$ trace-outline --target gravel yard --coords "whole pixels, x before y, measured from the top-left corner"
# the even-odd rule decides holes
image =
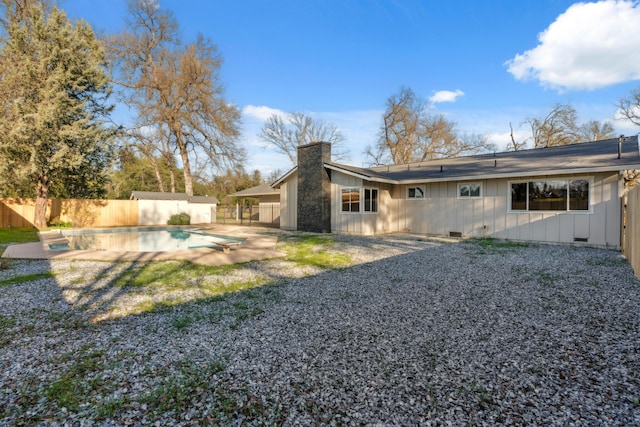
[[[0,268],[0,425],[432,425],[640,425],[640,282],[625,259],[616,251],[582,247],[524,244],[486,240],[455,242],[400,235],[370,238],[331,235],[331,252],[349,254],[352,265],[335,269],[299,264],[287,259],[253,262],[218,274],[217,282],[265,284],[217,297],[181,288],[170,299],[157,300],[164,289],[144,293],[134,286],[116,286],[117,279],[142,272],[137,264],[60,260],[14,260]]]

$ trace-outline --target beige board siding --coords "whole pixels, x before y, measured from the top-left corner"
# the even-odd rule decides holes
[[[331,190],[332,210],[331,214],[332,232],[351,234],[374,235],[398,231],[398,223],[400,217],[404,221],[404,216],[398,215],[395,200],[393,193],[394,189],[391,185],[365,181],[359,178],[333,172]],[[366,188],[374,188],[378,190],[378,212],[368,212],[348,213],[342,212],[342,191],[344,187]]]
[[[275,223],[279,222],[280,218],[280,211],[281,207],[279,201],[275,202],[263,202],[261,198],[259,205],[259,214],[258,221],[264,223]]]
[[[363,180],[352,176],[334,172],[332,172],[331,197],[331,226],[332,232],[354,234],[363,234],[362,229],[363,217],[364,215],[360,213],[342,212],[342,189],[346,187],[355,187],[359,188],[363,186]]]
[[[457,197],[457,182],[429,183],[424,184],[426,197],[420,200],[410,200],[406,199],[407,185],[397,186],[390,200],[381,200],[386,206],[381,206],[381,210],[393,210],[397,219],[397,231],[406,231],[414,233],[445,236],[452,232],[460,232],[465,237],[491,237],[515,240],[572,243],[577,239],[587,239],[587,243],[599,246],[620,248],[620,196],[618,174],[614,172],[590,175],[593,180],[591,191],[592,208],[590,212],[510,212],[509,205],[510,180],[506,179],[481,181],[483,190],[483,198],[462,199]],[[540,177],[525,177],[517,180],[538,179],[545,179]],[[558,177],[546,177],[550,179]]]
[[[272,195],[265,195],[259,197],[259,203],[258,212],[259,210],[258,220],[259,222],[271,224],[275,224],[279,223],[280,219],[280,211],[281,207],[280,202],[280,194],[274,194]]]
[[[626,201],[624,239],[624,243],[623,252],[629,261],[634,270],[635,274],[640,278],[640,186],[637,186],[628,192]]]
[[[621,248],[620,235],[620,231],[622,226],[621,219],[621,202],[624,192],[624,184],[618,175],[604,177],[603,185],[609,191],[608,200],[612,200],[612,203],[606,203],[606,218],[605,222],[606,226],[605,236],[606,240],[606,245],[618,248]]]
[[[280,228],[287,230],[297,230],[297,191],[298,187],[297,178],[298,175],[296,170],[281,186],[280,193]]]

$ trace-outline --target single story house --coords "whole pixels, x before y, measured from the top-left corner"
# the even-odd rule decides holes
[[[202,196],[189,196],[185,193],[154,192],[144,191],[133,191],[129,200],[138,200],[139,221],[139,225],[166,225],[171,216],[176,214],[185,213],[189,214],[192,224],[207,224],[215,222],[217,205],[218,201],[216,197]]]
[[[410,164],[360,168],[331,162],[331,145],[322,141],[298,147],[298,165],[272,184],[273,188],[280,189],[280,228],[316,232],[349,233],[367,235],[396,232],[406,232],[442,236],[471,237],[490,237],[513,240],[572,243],[581,242],[596,246],[620,248],[622,224],[623,170],[640,169],[640,153],[637,136],[633,136],[571,145],[434,160]]]
[[[258,199],[258,217],[254,218],[259,222],[267,224],[274,224],[279,222],[280,214],[280,188],[273,188],[269,183],[265,183],[231,194],[230,196],[242,199],[247,198],[254,198]]]

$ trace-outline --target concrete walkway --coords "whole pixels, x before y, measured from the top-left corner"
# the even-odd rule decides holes
[[[276,250],[277,236],[271,236],[247,233],[247,227],[219,225],[212,226],[198,226],[204,233],[216,234],[247,239],[240,244],[232,247],[230,251],[224,252],[218,248],[204,248],[177,250],[161,252],[147,252],[96,250],[72,250],[50,249],[50,245],[68,243],[67,239],[56,230],[39,232],[40,242],[8,245],[1,258],[36,259],[66,259],[112,261],[143,261],[183,260],[202,265],[220,265],[242,263],[251,261],[283,257],[285,254]]]

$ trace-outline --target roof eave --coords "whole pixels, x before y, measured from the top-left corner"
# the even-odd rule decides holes
[[[403,184],[411,184],[435,182],[458,181],[473,181],[491,179],[505,179],[522,177],[541,176],[566,175],[584,175],[592,173],[605,172],[620,172],[626,170],[640,168],[640,165],[636,164],[628,167],[606,167],[606,166],[594,168],[557,169],[538,171],[533,171],[489,174],[470,176],[451,176],[439,178],[430,178],[399,180],[398,183]]]
[[[401,181],[386,178],[378,177],[367,175],[363,173],[359,173],[346,169],[341,168],[333,164],[329,164],[325,163],[324,166],[329,169],[337,171],[350,176],[373,182],[387,183],[392,184],[397,184]]]
[[[281,177],[275,181],[269,186],[274,189],[280,185],[291,175],[296,171],[297,171],[298,166],[295,166],[287,172]]]

